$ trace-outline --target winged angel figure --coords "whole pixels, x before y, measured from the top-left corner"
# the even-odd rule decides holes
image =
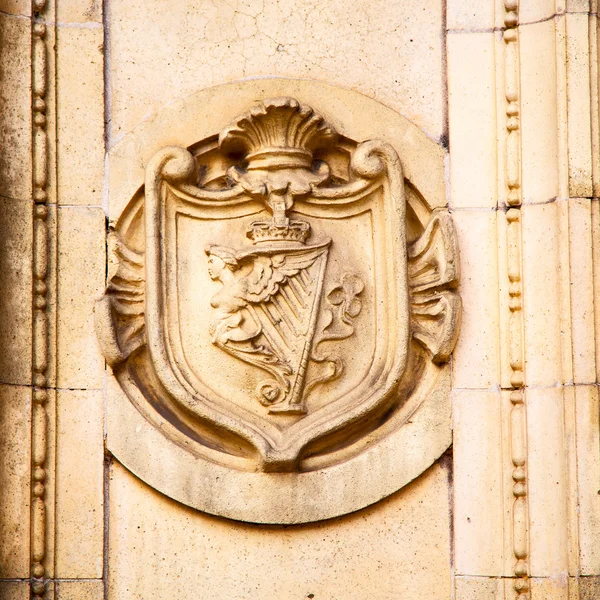
[[[211,245],[206,248],[209,276],[223,285],[211,300],[212,312],[210,330],[213,344],[232,355],[269,373],[273,378],[261,382],[256,391],[261,404],[274,408],[278,405],[287,412],[300,405],[300,396],[316,322],[317,311],[330,239],[317,245],[287,248],[269,247],[238,250],[218,245]]]

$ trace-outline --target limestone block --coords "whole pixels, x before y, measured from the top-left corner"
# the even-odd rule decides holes
[[[520,28],[520,44],[521,128],[522,148],[526,149],[522,154],[523,203],[546,202],[559,195],[557,162],[561,159],[559,155],[557,128],[557,98],[555,20],[549,20]],[[531,7],[536,6],[539,2],[532,2]]]
[[[481,30],[485,29],[490,30],[494,28],[496,19],[494,2],[476,2],[468,4],[459,0],[451,0],[446,3],[446,26],[449,31],[458,30]]]
[[[558,12],[555,0],[529,0],[526,2],[519,2],[518,6],[519,10],[519,21],[522,25],[526,25],[548,19],[553,16]]]
[[[57,352],[57,372],[58,388],[100,388],[102,383],[104,364],[96,342],[93,324],[93,304],[104,286],[105,274],[105,221],[103,211],[99,208],[77,207],[60,207],[58,217],[58,238],[59,242],[58,257]]]
[[[26,200],[32,197],[31,172],[32,168],[31,139],[32,122],[31,117],[31,29],[30,20],[0,12],[0,78],[2,82],[0,89],[0,137],[5,147],[10,147],[10,152],[3,152],[0,162],[0,195],[8,198]]]
[[[45,576],[52,579],[55,575],[55,545],[51,540],[55,540],[56,522],[55,516],[56,496],[56,471],[55,467],[57,458],[56,445],[56,389],[47,390],[48,398],[45,405],[46,421],[46,451],[44,487],[45,511],[45,535],[46,541],[45,564]],[[41,438],[40,432],[37,427],[32,430],[32,435],[36,440],[39,448],[44,442]],[[36,534],[34,526],[31,534]],[[53,586],[48,586],[50,594]]]
[[[597,199],[592,199],[591,204],[591,229],[592,247],[593,283],[594,299],[598,298],[600,294],[600,201]],[[595,340],[596,368],[596,381],[600,381],[600,303],[594,301],[594,326]]]
[[[0,0],[0,12],[12,15],[31,16],[31,2],[28,0]]]
[[[596,8],[594,0],[566,0],[566,9],[568,13],[577,13],[588,14],[593,13]]]
[[[453,388],[487,388],[500,384],[500,366],[498,332],[499,315],[498,284],[498,253],[496,241],[496,211],[458,211],[453,214],[461,255],[461,264],[462,274],[459,289],[463,303],[461,331],[453,357]]]
[[[103,37],[103,29],[99,26],[92,28],[81,28],[59,27],[57,33],[58,56],[57,65],[57,110],[59,167],[58,172],[58,200],[61,205],[100,205],[102,197],[104,154]]]
[[[5,600],[28,600],[30,597],[30,586],[28,581],[0,581],[0,596]]]
[[[532,577],[567,578],[568,566],[567,485],[564,406],[563,391],[559,386],[550,388],[528,388],[525,397],[527,411],[528,475],[530,568]]]
[[[579,533],[579,555],[580,571],[583,576],[596,575],[600,572],[600,550],[597,543],[598,535],[600,535],[600,487],[598,483],[600,479],[600,456],[598,452],[600,431],[598,392],[596,386],[575,386],[577,446],[577,476],[579,515],[578,529]]]
[[[58,283],[59,275],[56,268],[58,261],[58,257],[59,245],[64,247],[64,242],[58,239],[58,209],[56,204],[48,204],[45,222],[47,230],[47,268],[48,266],[47,276],[45,281],[47,288],[45,299],[47,305],[44,312],[47,318],[48,334],[48,367],[46,373],[47,382],[49,387],[56,387],[57,351],[57,325],[58,303]]]
[[[576,579],[565,576],[560,576],[544,578],[530,578],[531,596],[533,598],[560,600],[573,600],[577,598],[577,589],[578,583]]]
[[[600,596],[600,577],[594,576],[596,577],[581,577],[578,582],[579,586],[580,600],[594,600]]]
[[[59,0],[56,8],[57,16],[57,21],[62,24],[85,23],[102,23],[102,3],[97,0]],[[90,46],[92,49],[95,45],[91,43]]]
[[[569,177],[569,197],[592,197],[592,150],[591,129],[590,82],[590,60],[589,49],[590,45],[589,26],[589,18],[587,14],[568,14],[565,18],[566,22],[567,82],[568,124],[568,155]]]
[[[572,337],[573,382],[577,383],[594,383],[596,378],[595,367],[594,297],[592,247],[592,225],[591,200],[584,198],[571,198],[568,203],[569,239],[571,323]]]
[[[0,429],[3,433],[0,437],[0,526],[0,537],[3,541],[0,545],[0,578],[25,578],[29,576],[29,533],[30,511],[31,419],[31,391],[28,387],[0,385]],[[16,586],[13,591],[17,595]]]
[[[503,574],[503,555],[504,547],[503,524],[504,498],[503,489],[502,408],[500,393],[475,390],[462,390],[453,393],[453,431],[454,483],[454,540],[456,573],[460,575],[475,575],[498,576]],[[465,592],[468,587],[480,588],[476,581],[462,584],[465,597],[471,597]],[[484,589],[496,589],[497,584],[490,580],[491,588],[484,585]],[[473,594],[473,598],[481,597]]]
[[[147,487],[114,461],[110,470],[109,574],[109,599],[115,600],[125,597],[135,600],[161,600],[166,597],[185,597],[192,588],[198,600],[225,598],[233,600],[313,597],[328,600],[353,597],[376,600],[393,598],[447,600],[451,597],[448,482],[443,468],[436,464],[410,486],[375,507],[345,517],[307,526],[269,527],[237,523],[184,508]],[[426,531],[415,523],[426,523]],[[138,569],[144,564],[143,577]]]
[[[560,325],[561,311],[558,293],[559,285],[559,219],[557,203],[553,202],[545,205],[525,206],[522,211],[523,294],[526,299],[523,305],[525,369],[528,384],[538,386],[554,385],[562,380],[561,355],[561,332]]]
[[[73,580],[71,581],[61,581],[57,583],[55,596],[56,600],[103,600],[104,596],[104,582],[101,580]]]
[[[104,537],[103,490],[103,400],[101,391],[61,390],[57,392],[57,441],[56,524],[57,534],[56,557],[56,575],[60,578],[101,578],[103,571],[103,541]]]
[[[505,580],[499,578],[456,576],[455,581],[454,599],[458,600],[505,600]]]
[[[163,106],[196,90],[242,78],[282,76],[326,81],[362,92],[396,109],[438,141],[444,135],[442,46],[443,28],[441,0],[407,0],[360,2],[350,9],[344,0],[333,0],[324,4],[310,0],[299,4],[295,0],[255,2],[173,3],[165,12],[162,0],[118,0],[110,4],[110,61],[112,96],[112,140],[116,141]],[[148,38],[158,42],[149,46]]]
[[[32,224],[33,207],[31,201],[0,198],[0,269],[4,286],[4,292],[0,309],[0,339],[4,347],[12,350],[0,353],[0,381],[5,383],[25,385],[31,382],[32,365],[31,360],[32,351],[31,347],[32,265]]]
[[[497,159],[496,102],[497,93],[494,68],[496,39],[493,33],[450,33],[447,39],[449,112],[450,130],[450,204],[451,208],[480,207],[494,207],[497,203]],[[467,61],[471,67],[464,68]]]

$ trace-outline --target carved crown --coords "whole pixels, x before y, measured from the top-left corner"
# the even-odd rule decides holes
[[[304,244],[310,234],[310,226],[308,222],[297,220],[291,220],[284,226],[276,226],[273,222],[263,221],[252,222],[245,235],[255,244],[266,242],[290,242]]]
[[[326,122],[324,118],[310,107],[300,103],[293,98],[283,97],[264,101],[240,116],[219,134],[219,145],[224,152],[240,152],[245,153],[249,169],[311,168],[314,151],[337,141],[338,135],[334,128]]]

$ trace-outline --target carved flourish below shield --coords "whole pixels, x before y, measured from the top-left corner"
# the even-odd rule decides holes
[[[166,438],[201,460],[229,471],[289,479],[340,465],[380,439],[391,422],[402,427],[423,400],[421,388],[432,368],[448,360],[456,339],[459,317],[457,244],[450,216],[444,211],[434,212],[424,228],[413,225],[401,162],[393,147],[378,140],[357,143],[340,135],[315,110],[289,97],[261,101],[220,132],[188,149],[170,146],[158,152],[147,166],[143,203],[132,203],[111,234],[112,259],[107,290],[95,309],[101,347],[121,386],[147,422],[159,427]],[[281,516],[254,520],[282,522],[308,520]],[[197,502],[211,512],[225,512]]]

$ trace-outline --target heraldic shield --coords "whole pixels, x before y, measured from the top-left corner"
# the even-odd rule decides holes
[[[458,280],[456,240],[449,215],[435,212],[418,236],[407,226],[407,197],[401,161],[392,145],[375,140],[358,143],[339,134],[316,110],[290,97],[279,97],[258,103],[213,136],[187,148],[169,146],[157,152],[147,165],[143,199],[122,217],[110,237],[112,259],[107,290],[95,309],[102,352],[134,405],[150,423],[168,422],[162,433],[201,459],[237,471],[281,475],[314,471],[344,460],[364,447],[364,440],[408,404],[416,382],[428,366],[447,361],[455,341],[460,304],[455,290]]]

